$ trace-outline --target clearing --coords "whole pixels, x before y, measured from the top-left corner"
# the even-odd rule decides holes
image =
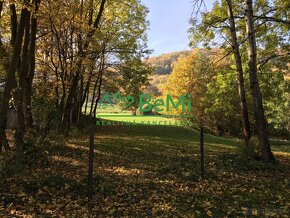
[[[94,214],[99,217],[235,217],[249,215],[279,217],[287,217],[290,206],[289,202],[290,148],[289,142],[283,141],[274,141],[272,146],[279,163],[274,166],[257,161],[247,159],[240,155],[241,141],[221,138],[209,135],[205,135],[206,177],[203,181],[199,179],[199,135],[196,131],[182,127],[158,126],[104,126],[97,129],[95,140],[94,185]],[[35,139],[38,146],[29,146],[23,161],[24,166],[15,165],[15,160],[11,154],[9,161],[1,159],[0,216],[9,217],[86,217],[87,211],[86,188],[88,153],[88,132],[83,132],[74,131],[68,139],[56,136],[43,139],[35,134],[28,138],[28,144],[35,144]]]

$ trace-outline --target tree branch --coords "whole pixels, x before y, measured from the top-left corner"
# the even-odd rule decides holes
[[[290,24],[290,21],[281,19],[279,18],[274,17],[262,16],[253,16],[258,19],[262,19],[267,21],[271,21],[285,24]]]

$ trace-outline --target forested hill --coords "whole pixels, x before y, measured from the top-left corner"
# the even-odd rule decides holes
[[[183,51],[173,52],[161,55],[156,57],[152,57],[148,59],[148,63],[153,67],[155,68],[155,70],[154,74],[162,75],[166,75],[171,73],[173,68],[173,63],[178,60],[178,58],[182,55],[187,55],[192,51],[188,50]]]
[[[182,56],[188,56],[194,50],[184,50],[182,51],[171,52],[169,53],[163,54],[159,56],[149,58],[147,61],[148,64],[152,66],[155,70],[153,74],[158,75],[168,75],[172,73],[174,65],[173,64],[178,61],[178,59]],[[206,55],[207,56],[217,55],[217,51],[218,53],[221,49],[216,48],[208,49],[202,48],[204,49],[198,49],[198,52]]]

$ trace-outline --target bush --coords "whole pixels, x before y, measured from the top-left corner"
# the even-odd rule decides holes
[[[33,98],[32,111],[34,122],[34,124],[39,131],[46,132],[53,128],[53,127],[58,125],[55,121],[60,120],[60,116],[57,110],[54,102],[53,99],[41,97],[42,96],[34,96]]]

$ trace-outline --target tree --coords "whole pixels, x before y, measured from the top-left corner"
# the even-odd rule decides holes
[[[268,137],[267,127],[267,123],[264,110],[262,99],[262,95],[260,89],[257,73],[257,56],[256,39],[254,25],[253,4],[252,0],[245,0],[246,8],[245,7],[246,17],[246,22],[247,38],[249,46],[248,49],[248,64],[250,79],[250,85],[252,92],[253,101],[255,118],[257,127],[258,135],[259,142],[262,148],[262,152],[263,158],[267,161],[274,161],[274,157],[271,150]]]
[[[7,150],[8,148],[8,144],[5,131],[6,127],[7,118],[7,114],[9,105],[9,101],[11,96],[12,91],[15,86],[16,81],[15,80],[15,75],[19,61],[20,55],[21,55],[23,39],[25,28],[29,22],[30,13],[29,13],[28,9],[25,4],[21,11],[20,19],[17,31],[17,33],[15,41],[13,48],[12,56],[10,61],[9,68],[7,72],[7,76],[5,81],[5,85],[2,97],[0,112],[1,113],[0,122],[0,139],[1,147],[4,146]],[[18,147],[19,151],[21,151],[23,145],[21,141],[19,141]]]
[[[10,46],[13,48],[12,56],[9,62],[9,67],[5,67],[7,76],[6,75],[4,90],[2,98],[1,110],[3,115],[1,118],[0,123],[2,128],[0,129],[1,135],[0,139],[3,145],[8,149],[8,146],[5,133],[8,104],[12,96],[17,111],[18,127],[16,131],[16,142],[18,154],[21,154],[24,146],[23,138],[26,130],[26,126],[31,127],[32,122],[27,119],[25,114],[29,114],[29,110],[31,102],[30,101],[32,93],[31,94],[32,81],[34,73],[36,33],[37,16],[40,0],[33,1],[24,1],[24,3],[18,6],[22,7],[19,24],[17,18],[17,13],[16,6],[19,4],[11,3],[9,6],[11,14],[10,16],[11,30]],[[8,55],[8,49],[1,46],[6,57]],[[15,74],[17,71],[17,78]]]
[[[239,59],[236,48],[239,47],[242,64],[242,68],[246,69],[251,66],[250,72],[252,72],[254,68],[259,69],[270,60],[285,57],[290,54],[287,51],[287,38],[289,41],[289,36],[285,30],[289,29],[287,17],[287,9],[290,6],[284,1],[257,1],[252,7],[252,32],[256,36],[252,42],[247,44],[245,42],[249,41],[249,32],[246,31],[245,13],[242,1],[236,1],[233,3],[229,1],[220,1],[222,3],[216,2],[211,12],[206,12],[202,14],[202,19],[199,23],[198,19],[192,19],[192,27],[190,31],[192,36],[191,44],[196,46],[200,45],[199,43],[203,41],[205,46],[210,47],[219,47],[223,48],[227,51],[227,55],[231,55],[234,51],[234,54],[236,61]],[[262,155],[265,160],[271,161],[271,154],[266,155],[265,153],[269,153],[268,145],[264,143],[267,133],[262,130],[267,127],[261,127],[263,122],[257,120],[263,120],[262,115],[258,118],[256,112],[255,115],[256,124],[259,123],[254,130],[260,135],[259,138],[264,138],[264,140],[259,140],[260,146],[264,150]],[[253,59],[244,53],[249,49],[254,49],[253,42],[254,40],[257,47],[256,52],[256,60],[252,61],[250,65],[246,66],[246,63]],[[262,106],[262,93],[258,94],[257,89],[254,96],[252,91],[251,93],[253,100],[257,95],[261,97],[260,103],[256,102],[252,105],[254,110],[257,110],[258,105]],[[235,41],[234,31],[236,33],[238,45],[234,45],[236,40]],[[255,81],[259,81],[258,71],[256,75],[257,76]],[[240,95],[240,104],[242,105],[242,99]],[[239,70],[240,66],[236,66],[236,69]],[[258,111],[263,112],[259,108]]]
[[[24,105],[25,119],[26,127],[28,128],[32,128],[33,124],[33,118],[31,108],[32,108],[32,104],[31,99],[32,101],[32,88],[33,80],[35,73],[35,61],[36,43],[37,35],[38,17],[37,19],[40,4],[40,0],[34,0],[34,15],[33,13],[31,18],[30,37],[30,42],[29,49],[27,53],[28,59],[28,66],[26,75],[24,79],[25,79],[24,84]]]
[[[102,78],[102,91],[113,83],[114,76],[112,72],[124,65],[125,56],[139,56],[141,60],[144,54],[148,54],[146,32],[147,24],[146,15],[148,11],[146,7],[136,0],[117,1],[113,0],[106,4],[107,0],[71,1],[45,1],[40,5],[40,0],[27,0],[23,2],[16,2],[0,1],[1,16],[0,65],[7,75],[7,79],[1,77],[1,85],[5,88],[1,103],[3,114],[0,119],[1,126],[0,130],[1,148],[3,144],[8,150],[8,145],[5,134],[6,116],[9,101],[13,102],[19,114],[18,142],[23,144],[23,138],[26,128],[35,128],[44,132],[50,130],[53,126],[68,134],[71,125],[81,126],[83,115],[83,106],[87,107],[92,102],[92,112],[97,105],[95,102]],[[18,19],[18,9],[22,9],[20,19]],[[12,59],[8,58],[13,47]]]
[[[149,85],[149,76],[152,72],[152,68],[143,62],[140,58],[136,57],[134,58],[124,62],[124,65],[120,67],[121,80],[118,83],[121,88],[121,94],[126,96],[130,96],[134,98],[135,100],[134,104],[130,106],[130,108],[135,116],[139,105],[139,96],[141,93],[145,88],[145,87]],[[124,103],[127,104],[128,102]]]
[[[236,67],[236,70],[238,74],[238,86],[240,102],[241,111],[243,126],[243,132],[246,146],[247,144],[248,146],[251,135],[250,123],[249,119],[248,108],[246,99],[246,95],[244,81],[244,74],[242,64],[242,60],[239,47],[239,43],[237,37],[235,20],[232,6],[232,2],[231,0],[227,0],[228,10],[228,17],[230,26],[231,44],[234,55]]]
[[[202,123],[208,130],[217,134],[222,135],[232,131],[234,124],[239,125],[232,121],[237,119],[237,108],[233,106],[236,102],[238,94],[235,90],[232,84],[233,74],[226,75],[226,69],[231,65],[231,61],[229,58],[225,59],[221,62],[216,63],[212,52],[217,53],[217,52],[224,53],[221,51],[213,51],[202,49],[193,52],[189,55],[181,57],[175,64],[172,73],[169,77],[166,84],[162,89],[164,97],[169,93],[176,101],[180,96],[182,94],[191,94],[192,103],[191,108],[191,114],[197,128]],[[181,110],[173,110],[172,113],[180,114]]]

